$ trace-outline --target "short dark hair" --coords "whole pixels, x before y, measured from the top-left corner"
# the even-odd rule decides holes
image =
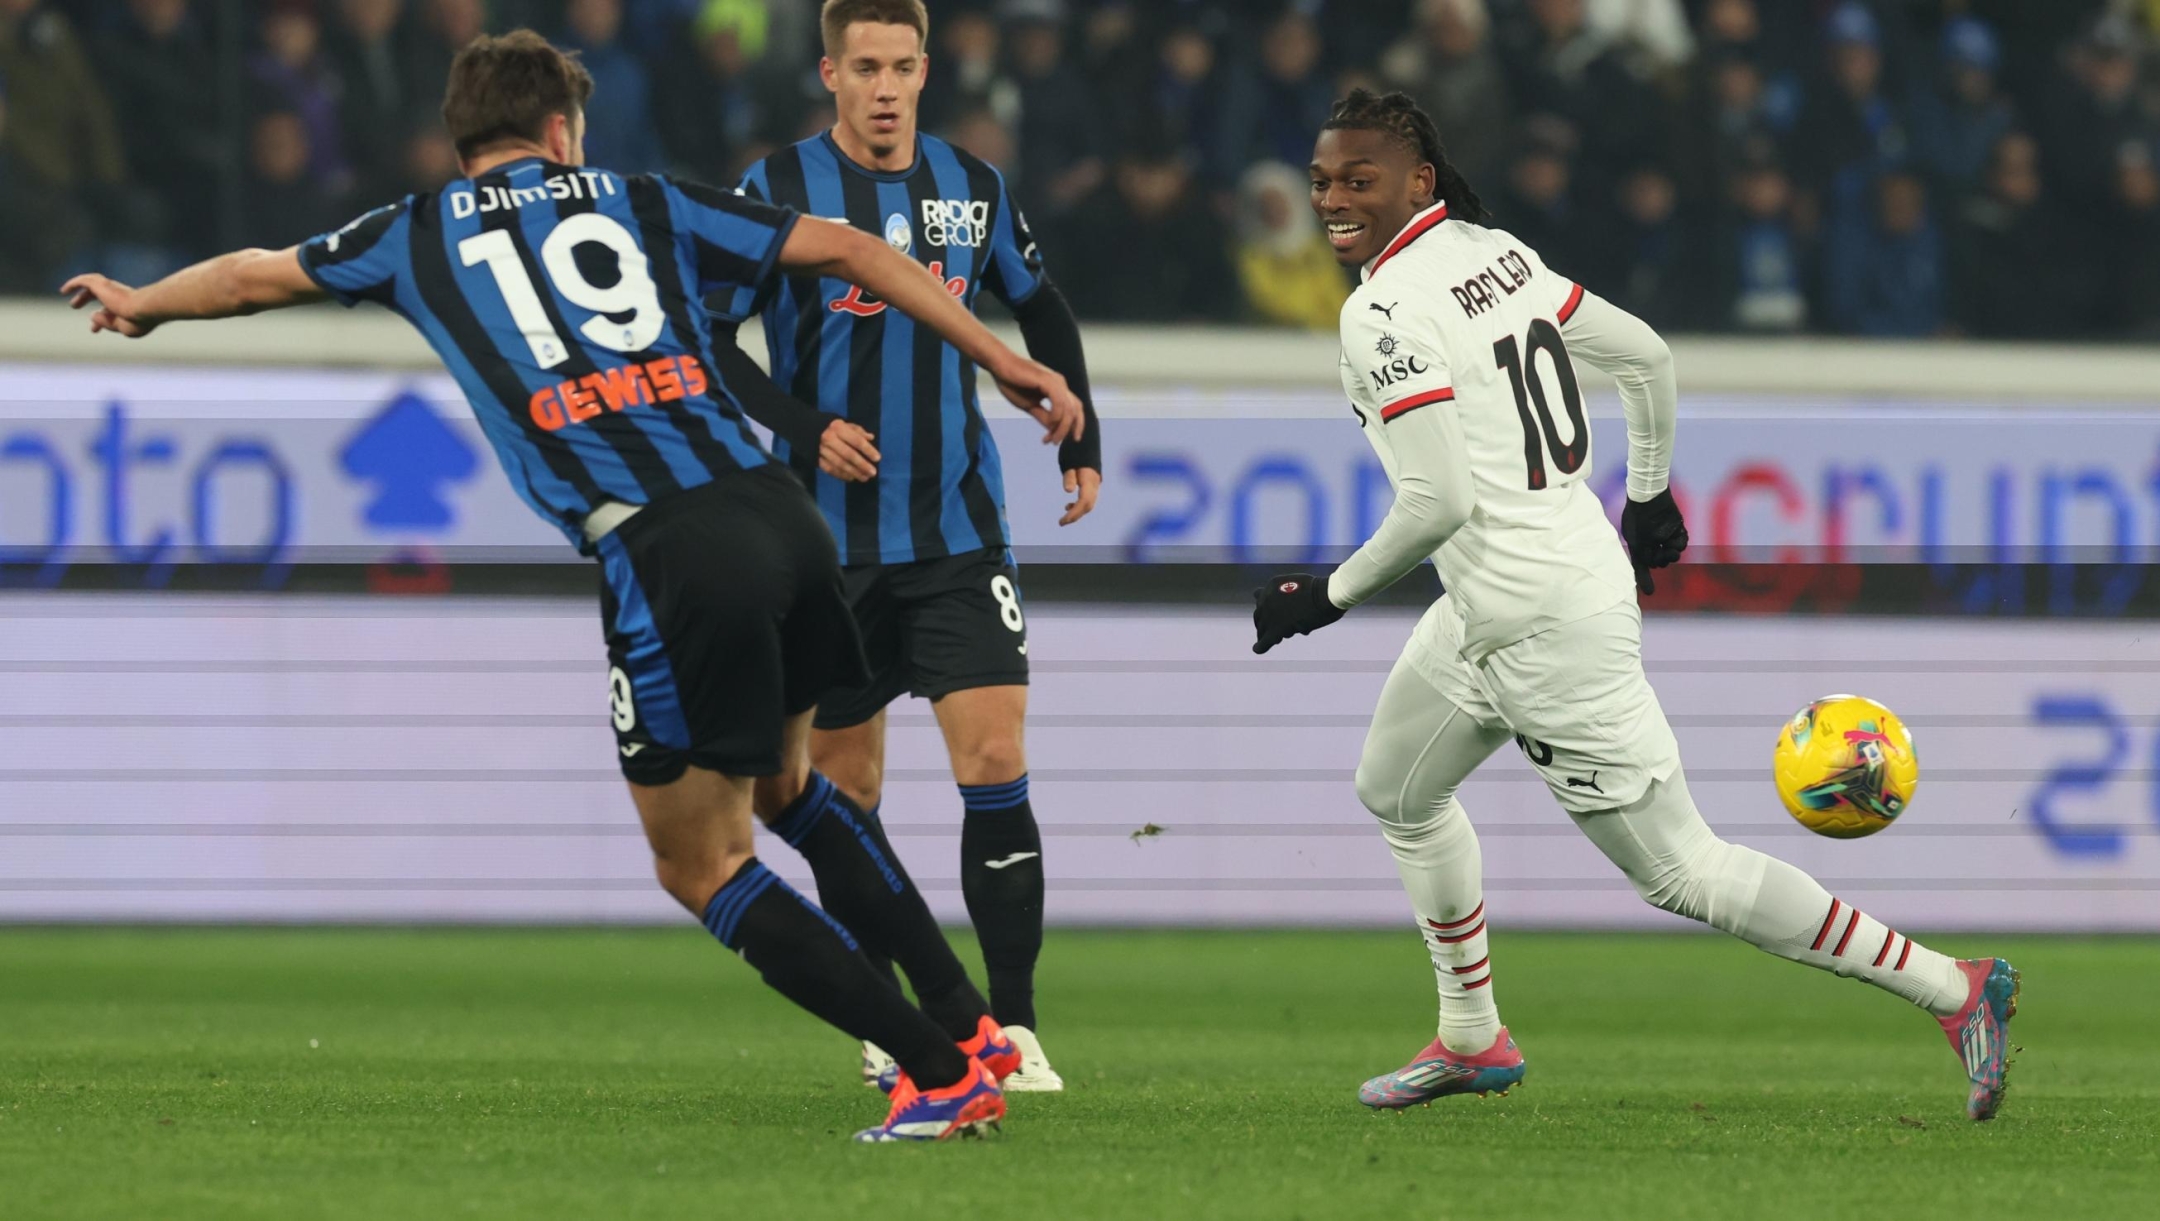
[[[908,26],[916,31],[923,45],[928,46],[928,15],[923,0],[824,0],[820,21],[824,49],[828,57],[838,58],[844,47],[845,32],[849,26],[858,23],[888,24]]]
[[[458,52],[451,67],[441,113],[460,157],[466,159],[490,145],[507,140],[540,141],[550,117],[560,114],[567,118],[582,113],[594,90],[594,81],[573,52],[564,52],[530,29],[519,29],[498,37],[481,35]]]

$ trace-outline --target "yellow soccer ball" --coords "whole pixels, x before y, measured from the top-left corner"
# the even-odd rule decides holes
[[[1909,805],[1920,777],[1911,733],[1890,709],[1872,700],[1852,695],[1834,695],[1813,702],[1785,722],[1774,751],[1773,775],[1779,795],[1790,815],[1810,830],[1836,839],[1868,836],[1890,825]]]

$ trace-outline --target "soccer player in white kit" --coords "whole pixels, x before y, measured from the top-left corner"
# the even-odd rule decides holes
[[[1478,765],[1513,737],[1573,821],[1626,874],[1645,901],[1728,932],[1774,954],[1869,982],[1936,1016],[1969,1073],[1968,1115],[1988,1120],[2000,1105],[2019,975],[2003,959],[1955,960],[1924,947],[1839,900],[1794,866],[1718,838],[1689,797],[1675,739],[1642,669],[1638,594],[1686,548],[1686,531],[1667,485],[1678,393],[1669,348],[1646,324],[1546,267],[1535,251],[1485,221],[1482,204],[1447,160],[1433,122],[1404,95],[1355,91],[1337,106],[1315,145],[1312,200],[1341,262],[1362,267],[1362,283],[1341,310],[1341,383],[1396,492],[1375,535],[1330,575],[1280,575],[1256,593],[1256,653],[1333,622],[1431,557],[1446,591],[1420,621],[1384,686],[1357,770],[1356,789],[1389,843],[1438,976],[1439,1036],[1402,1068],[1367,1081],[1359,1096],[1370,1107],[1403,1107],[1458,1093],[1502,1091],[1522,1080],[1526,1063],[1496,1013],[1478,839],[1455,792]],[[1627,501],[1618,538],[1591,487],[1591,438],[1572,360],[1581,359],[1616,378],[1628,426]]]

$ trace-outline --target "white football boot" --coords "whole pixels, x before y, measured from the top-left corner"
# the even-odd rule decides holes
[[[864,1085],[876,1088],[886,1088],[882,1083],[889,1074],[897,1076],[897,1066],[893,1057],[877,1045],[865,1040],[861,1046],[861,1072]]]
[[[1006,1092],[1062,1092],[1065,1087],[1063,1079],[1051,1066],[1035,1033],[1026,1027],[1004,1026],[1004,1033],[1021,1053],[1022,1060],[1019,1069],[1003,1080],[1002,1087]]]

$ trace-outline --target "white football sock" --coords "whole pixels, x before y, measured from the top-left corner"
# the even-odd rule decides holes
[[[1408,826],[1384,819],[1379,822],[1412,904],[1435,970],[1439,1001],[1439,1035],[1448,1049],[1472,1055],[1490,1048],[1500,1027],[1492,986],[1482,888],[1481,850],[1474,829],[1459,803],[1451,795],[1441,813],[1420,825]]]
[[[1626,873],[1644,899],[1658,907],[1710,924],[1773,954],[1871,983],[1941,1016],[1953,1013],[1967,1000],[1971,985],[1952,959],[1910,940],[1836,899],[1806,873],[1774,857],[1719,839],[1701,818],[1680,775],[1654,784],[1641,800],[1621,810],[1571,816],[1595,844]]]

